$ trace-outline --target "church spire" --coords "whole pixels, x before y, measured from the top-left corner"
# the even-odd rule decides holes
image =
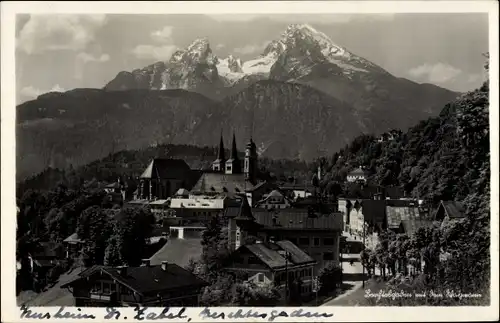
[[[233,130],[232,148],[231,155],[231,159],[236,160],[238,160],[238,155],[236,143],[235,134]]]
[[[225,161],[225,155],[223,139],[222,130],[221,128],[221,133],[219,147],[218,154],[217,158],[222,161]]]

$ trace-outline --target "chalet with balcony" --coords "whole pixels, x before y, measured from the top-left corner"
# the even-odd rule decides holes
[[[177,306],[198,306],[198,299],[201,289],[208,284],[190,272],[175,264],[164,262],[160,265],[152,265],[147,260],[141,267],[120,267],[94,266],[80,273],[78,277],[62,285],[61,288],[67,288],[73,294],[75,306],[105,307],[110,306],[149,306],[154,307]]]

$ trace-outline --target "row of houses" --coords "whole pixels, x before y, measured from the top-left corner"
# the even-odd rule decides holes
[[[438,222],[442,225],[450,221],[462,220],[465,216],[465,208],[463,202],[451,201],[441,201],[437,208],[432,209],[425,205],[422,200],[405,198],[396,199],[386,198],[381,194],[377,194],[371,199],[349,198],[345,197],[339,199],[338,204],[339,210],[343,215],[343,220],[346,232],[355,237],[360,239],[365,238],[366,243],[369,248],[375,247],[379,233],[388,230],[398,233],[402,233],[412,236],[419,228],[431,227],[433,223]]]
[[[249,282],[263,286],[271,284],[277,287],[284,297],[289,297],[292,292],[306,297],[313,292],[313,279],[321,268],[331,263],[339,263],[339,252],[344,220],[335,205],[324,204],[315,197],[313,189],[294,185],[278,185],[262,178],[258,172],[256,148],[252,140],[246,145],[244,161],[239,161],[234,135],[230,159],[225,158],[222,137],[218,155],[209,171],[191,170],[183,160],[154,158],[139,177],[140,183],[132,198],[124,201],[129,206],[149,208],[157,218],[156,235],[168,235],[168,242],[152,257],[144,260],[143,266],[112,268],[104,266],[95,266],[84,271],[61,287],[71,290],[77,306],[108,306],[112,304],[127,305],[140,304],[153,306],[198,305],[198,295],[206,283],[184,269],[186,257],[172,257],[184,253],[182,240],[189,244],[199,238],[207,223],[213,217],[221,217],[228,233],[228,245],[231,255],[224,269]],[[85,243],[74,234],[64,241],[69,254],[77,252]],[[118,182],[105,187],[111,195],[123,192],[124,185]],[[189,248],[201,254],[201,246],[198,242],[197,248],[191,244]]]

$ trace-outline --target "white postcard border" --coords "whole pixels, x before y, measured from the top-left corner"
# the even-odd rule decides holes
[[[490,307],[358,307],[354,310],[349,307],[325,307],[303,308],[305,311],[334,313],[332,318],[276,318],[274,322],[283,321],[293,322],[306,320],[315,322],[332,321],[344,321],[348,322],[363,321],[473,321],[498,319],[498,236],[499,202],[498,179],[498,111],[499,107],[498,92],[498,3],[494,1],[337,1],[322,2],[312,1],[281,2],[277,1],[213,2],[58,2],[51,1],[37,2],[12,2],[1,2],[1,97],[2,101],[1,118],[1,209],[3,214],[1,223],[2,259],[1,283],[2,297],[2,322],[14,322],[19,321],[20,308],[16,306],[15,289],[15,113],[15,17],[17,13],[45,14],[66,13],[120,13],[124,14],[155,13],[171,14],[176,13],[225,14],[231,13],[264,14],[278,13],[282,14],[331,13],[340,14],[379,13],[485,12],[489,12],[490,68],[490,92],[491,186],[491,303]],[[96,315],[96,321],[102,321],[106,313],[104,308],[85,308],[85,313]],[[185,314],[195,322],[201,321],[199,317],[200,308],[187,308]],[[122,315],[127,316],[127,320],[111,320],[115,322],[132,321],[135,314],[133,308],[121,308]],[[291,313],[294,308],[254,308],[260,313],[270,313],[274,310]],[[43,307],[37,309],[42,312],[57,312],[58,308]],[[215,311],[233,312],[236,308],[218,308],[211,308]],[[239,321],[264,322],[268,319],[240,319]],[[237,321],[229,318],[205,321]],[[63,321],[81,321],[83,320],[65,319]],[[62,321],[57,319],[44,321]]]

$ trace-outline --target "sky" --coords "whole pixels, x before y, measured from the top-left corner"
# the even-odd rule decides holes
[[[198,38],[207,37],[215,54],[221,58],[231,54],[245,60],[259,56],[269,42],[279,37],[290,23],[307,23],[326,34],[337,44],[355,54],[365,58],[382,67],[395,76],[407,78],[420,83],[432,83],[452,90],[464,92],[478,87],[484,80],[483,66],[486,59],[481,55],[488,51],[488,18],[486,14],[476,13],[423,13],[399,14],[376,14],[240,15],[188,15],[184,14],[166,15],[16,15],[16,98],[18,103],[33,99],[40,94],[52,91],[65,91],[77,88],[102,88],[121,71],[131,71],[162,60],[168,60],[173,51],[185,47]]]

